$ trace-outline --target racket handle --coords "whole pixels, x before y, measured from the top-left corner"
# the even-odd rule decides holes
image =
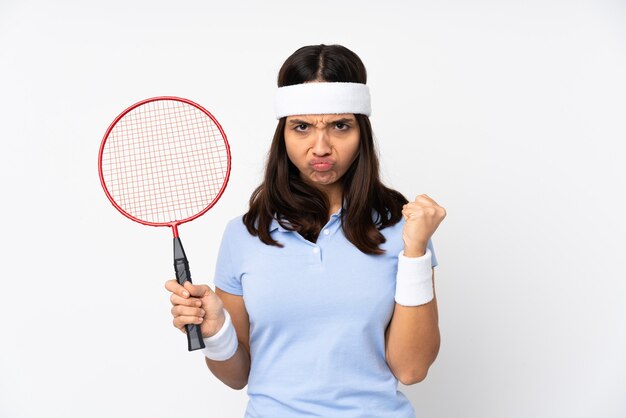
[[[192,282],[188,261],[179,237],[175,237],[174,240],[174,266],[178,283],[182,285],[187,281]],[[200,326],[196,324],[187,324],[185,326],[188,343],[188,351],[190,351],[205,348],[201,332]]]

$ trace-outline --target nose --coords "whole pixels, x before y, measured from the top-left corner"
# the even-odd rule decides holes
[[[314,140],[315,141],[312,148],[312,151],[315,156],[324,156],[330,154],[331,150],[330,139],[325,129],[322,129],[316,136]]]

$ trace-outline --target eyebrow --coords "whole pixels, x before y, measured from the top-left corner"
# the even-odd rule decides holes
[[[343,123],[350,122],[354,123],[355,122],[355,118],[343,118],[335,120],[329,122],[332,123]],[[288,122],[291,124],[305,124],[309,125],[312,123],[303,120],[297,119],[293,119]]]

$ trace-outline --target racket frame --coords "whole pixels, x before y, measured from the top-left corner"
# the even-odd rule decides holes
[[[101,143],[98,156],[98,168],[100,181],[107,197],[116,209],[126,217],[136,222],[146,225],[158,227],[164,226],[168,226],[172,228],[174,238],[178,238],[178,226],[195,219],[207,212],[220,198],[226,188],[229,179],[231,162],[231,156],[230,149],[225,132],[217,120],[207,109],[192,101],[184,98],[173,96],[158,96],[143,100],[130,106],[114,119],[106,131]],[[128,113],[138,107],[148,103],[161,100],[169,100],[182,102],[193,106],[207,115],[217,127],[224,141],[225,148],[227,155],[227,170],[224,178],[224,182],[221,188],[215,197],[208,206],[196,214],[185,219],[162,223],[145,221],[135,217],[128,213],[117,204],[110,193],[106,185],[102,168],[102,160],[106,142],[110,133],[119,121]]]

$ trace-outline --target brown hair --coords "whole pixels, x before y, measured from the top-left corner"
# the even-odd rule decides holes
[[[266,244],[282,247],[280,243],[271,237],[269,230],[273,218],[277,218],[284,228],[298,232],[306,239],[315,242],[323,226],[327,223],[330,205],[324,193],[301,180],[296,166],[289,160],[286,150],[284,136],[286,116],[279,120],[268,155],[263,183],[251,194],[249,211],[242,217],[247,230]],[[341,179],[343,190],[343,202],[341,214],[342,229],[347,239],[363,252],[369,254],[384,254],[378,246],[386,241],[380,230],[401,221],[402,215],[402,205],[408,202],[402,194],[383,185],[379,177],[379,162],[369,118],[361,114],[355,114],[360,131],[358,156]],[[340,45],[322,45],[304,46],[296,51],[283,63],[278,75],[278,87],[313,81],[366,83],[366,70],[361,60],[355,53]]]

